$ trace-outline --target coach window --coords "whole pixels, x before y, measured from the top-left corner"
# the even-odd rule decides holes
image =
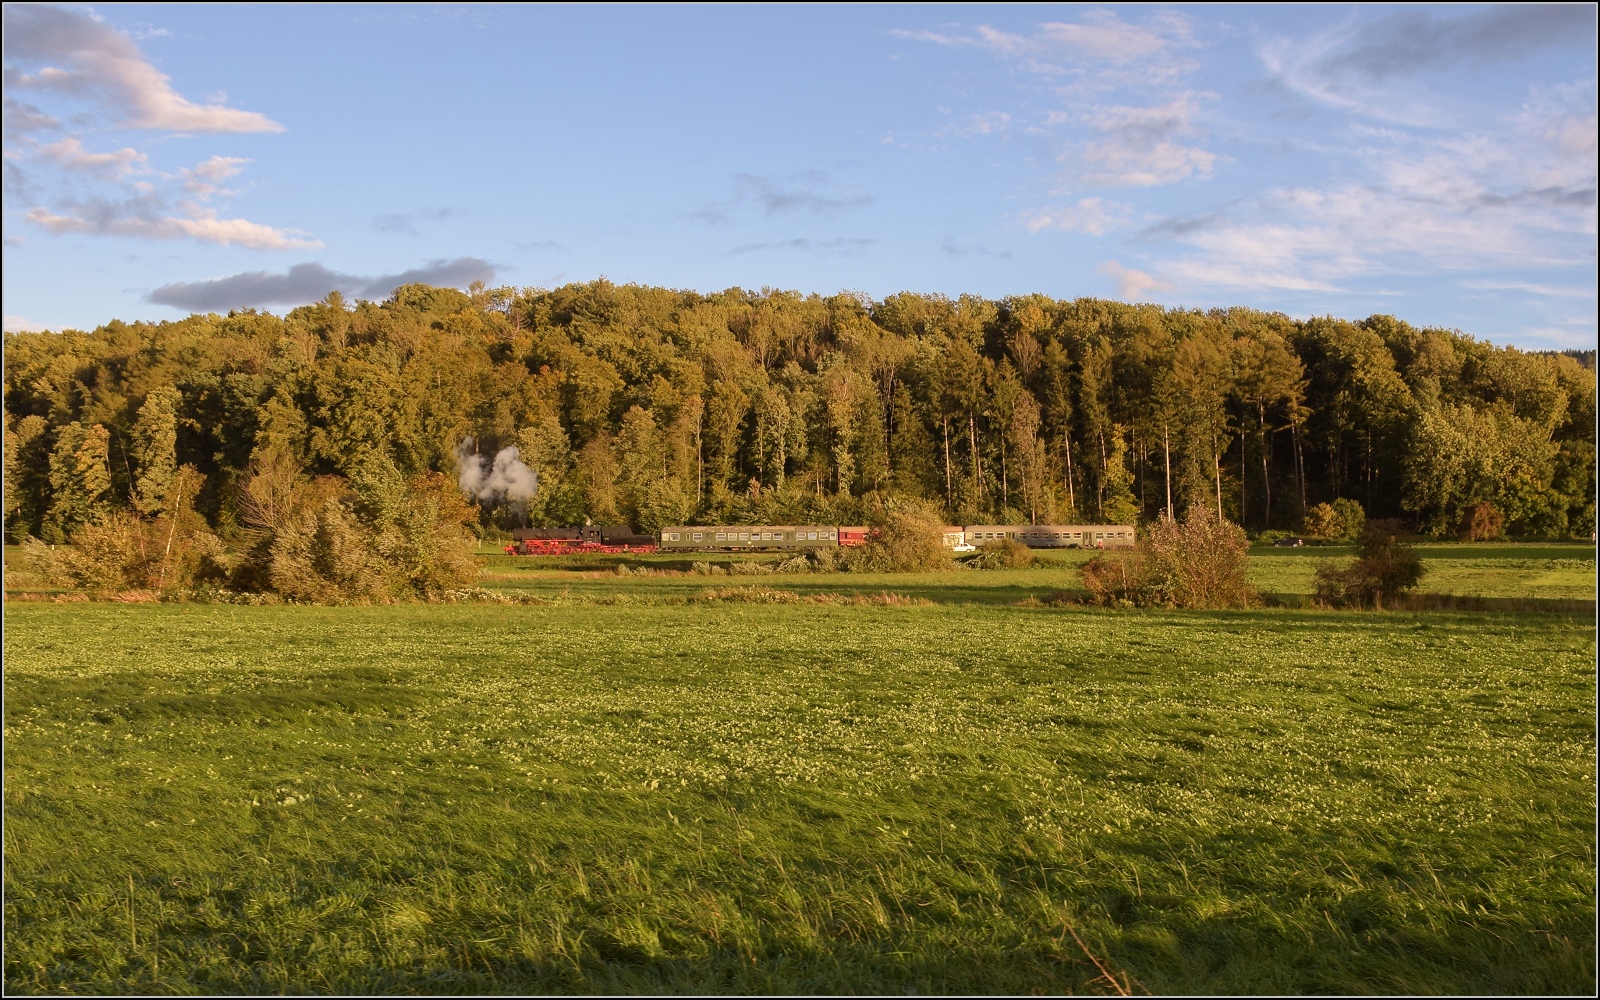
[[[693,533],[692,538],[693,541],[702,541],[703,537],[702,533]]]

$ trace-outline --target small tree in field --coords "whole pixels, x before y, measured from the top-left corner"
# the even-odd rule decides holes
[[[1417,586],[1424,572],[1421,561],[1414,548],[1403,540],[1400,522],[1384,519],[1368,522],[1358,543],[1357,559],[1349,566],[1341,567],[1331,562],[1321,563],[1316,572],[1316,596],[1321,603],[1336,607],[1371,607],[1381,610],[1386,599],[1392,601]]]
[[[1343,533],[1343,521],[1339,514],[1331,504],[1319,503],[1306,511],[1304,521],[1304,531],[1311,536],[1325,538],[1337,538]]]
[[[1197,608],[1247,608],[1256,598],[1256,592],[1248,578],[1248,538],[1241,527],[1217,516],[1207,505],[1196,504],[1191,507],[1182,522],[1159,522],[1151,525],[1145,545],[1147,574],[1151,585],[1164,603],[1174,607]]]
[[[1152,525],[1134,553],[1101,554],[1079,568],[1083,585],[1099,603],[1159,604],[1181,608],[1239,608],[1251,606],[1257,595],[1248,578],[1248,540],[1242,528],[1217,516],[1204,504],[1194,504],[1181,522],[1160,522]]]
[[[1471,542],[1487,541],[1499,538],[1503,532],[1505,517],[1491,502],[1480,502],[1466,507],[1458,529],[1458,536],[1462,541]]]

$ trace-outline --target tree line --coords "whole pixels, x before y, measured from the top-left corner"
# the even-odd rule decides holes
[[[264,484],[345,484],[366,500],[421,482],[438,510],[438,474],[458,477],[462,449],[498,457],[510,446],[538,481],[531,496],[474,498],[479,528],[625,522],[647,532],[674,523],[858,523],[900,499],[933,503],[951,523],[1128,523],[1178,519],[1197,506],[1254,531],[1301,531],[1313,506],[1343,499],[1429,534],[1452,533],[1469,513],[1489,503],[1513,535],[1589,536],[1595,521],[1595,378],[1592,353],[1525,352],[1389,317],[1300,319],[1243,308],[1204,311],[1032,295],[997,300],[904,293],[884,298],[733,289],[707,294],[597,281],[551,289],[399,287],[385,302],[348,302],[336,293],[282,316],[247,310],[156,323],[112,321],[94,330],[5,335],[5,526],[8,538],[61,542],[113,511],[152,519],[182,506],[224,539],[245,539],[260,522]]]

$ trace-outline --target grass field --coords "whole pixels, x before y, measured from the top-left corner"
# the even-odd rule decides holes
[[[1035,565],[1027,569],[926,574],[820,574],[707,577],[687,573],[696,558],[682,555],[527,558],[485,552],[484,585],[490,589],[548,599],[591,600],[601,598],[684,600],[710,587],[749,585],[776,587],[802,594],[875,593],[888,590],[941,603],[1010,604],[1080,587],[1076,567],[1094,553],[1073,551],[1039,553]],[[1426,569],[1421,590],[1433,594],[1532,601],[1594,601],[1596,596],[1595,547],[1581,544],[1508,544],[1486,545],[1425,544],[1418,546]],[[1250,554],[1252,580],[1264,594],[1301,599],[1312,594],[1315,569],[1321,561],[1349,559],[1352,549],[1328,546],[1297,549],[1257,548]],[[618,577],[617,565],[662,569],[682,575],[643,577]],[[775,558],[740,554],[697,557],[727,565]]]
[[[1009,602],[1071,574],[1046,569],[854,581],[864,590],[922,591],[942,603],[911,606],[661,602],[339,608],[13,603],[6,608],[5,958],[7,992],[1114,992],[1100,965],[1130,992],[1585,993],[1594,989],[1594,628],[1588,615],[1298,612],[1176,613],[1016,607]],[[507,566],[499,586],[663,596],[667,587],[778,586],[778,577],[618,577]],[[848,576],[782,579],[838,593]],[[1316,559],[1270,555],[1268,578]]]

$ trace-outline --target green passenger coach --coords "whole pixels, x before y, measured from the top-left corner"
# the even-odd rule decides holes
[[[972,525],[963,527],[964,544],[976,547],[995,544],[1008,539],[1024,544],[1031,548],[1118,548],[1135,546],[1135,527],[1127,525]]]
[[[839,546],[841,530],[836,526],[815,525],[803,526],[786,525],[744,526],[713,525],[709,526],[669,526],[661,529],[659,546],[662,551],[722,549],[731,550],[802,550]]]

